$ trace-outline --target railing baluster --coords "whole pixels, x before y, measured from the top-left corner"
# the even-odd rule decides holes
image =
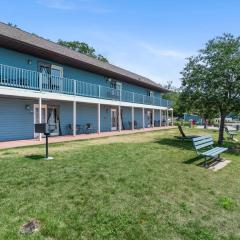
[[[85,96],[92,97],[122,101],[143,104],[162,106],[170,108],[171,106],[171,101],[160,98],[149,96],[127,91],[93,84],[79,81],[74,79],[70,79],[37,72],[20,68],[13,67],[1,64],[0,65],[0,85],[8,86],[13,87],[18,87],[28,89],[35,89],[41,91],[48,91],[68,94]]]

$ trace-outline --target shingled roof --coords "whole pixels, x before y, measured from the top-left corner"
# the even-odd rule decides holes
[[[37,57],[54,61],[63,64],[86,70],[95,73],[111,78],[119,79],[120,80],[138,85],[162,92],[168,92],[168,90],[162,87],[162,86],[147,78],[131,72],[111,64],[103,62],[88,56],[59,45],[51,41],[45,39],[34,34],[29,33],[18,28],[10,26],[4,23],[0,23],[0,46],[8,48],[25,53],[33,55]]]

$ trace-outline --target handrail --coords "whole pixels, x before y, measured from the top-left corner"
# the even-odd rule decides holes
[[[105,99],[143,104],[161,106],[171,108],[171,101],[161,98],[149,96],[129,91],[110,88],[110,87],[85,82],[74,79],[66,78],[42,73],[35,71],[24,69],[6,65],[0,64],[0,85],[5,86],[42,91],[60,93],[72,95],[91,97]]]

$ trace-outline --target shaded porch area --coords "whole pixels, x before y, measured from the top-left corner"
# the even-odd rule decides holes
[[[175,128],[174,126],[167,126],[163,127],[158,127],[141,129],[131,130],[124,130],[120,132],[118,131],[106,132],[87,134],[82,134],[74,136],[73,135],[57,136],[53,136],[49,138],[49,143],[56,143],[73,141],[80,140],[92,139],[104,137],[108,137],[120,135],[132,134],[144,132],[157,131]],[[41,140],[37,139],[18,140],[14,141],[10,141],[0,142],[0,149],[6,149],[20,147],[38,145],[45,144],[45,139],[42,138]]]

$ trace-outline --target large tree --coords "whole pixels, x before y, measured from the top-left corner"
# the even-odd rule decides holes
[[[203,109],[207,114],[207,111],[217,111],[221,118],[219,132],[218,143],[221,144],[223,140],[225,117],[231,112],[239,111],[240,105],[240,37],[235,37],[230,34],[223,34],[222,36],[214,38],[206,43],[205,48],[200,50],[198,55],[189,58],[187,63],[182,72],[182,97],[186,100],[186,104],[190,104],[190,107],[194,109]]]
[[[60,39],[59,39],[57,43],[60,45],[64,46],[73,50],[84,54],[99,60],[103,62],[108,62],[107,58],[100,54],[96,54],[96,50],[92,47],[87,44],[87,43],[76,41],[64,41]]]

